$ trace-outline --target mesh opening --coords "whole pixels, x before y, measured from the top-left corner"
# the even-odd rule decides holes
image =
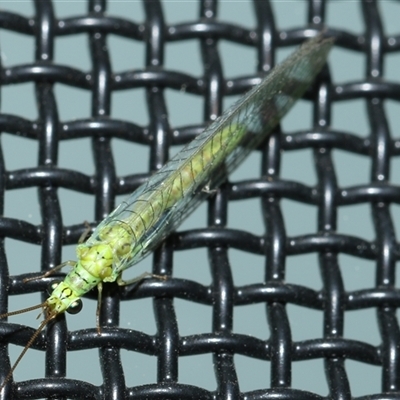
[[[5,3],[0,14],[1,75],[0,242],[0,313],[43,302],[50,279],[23,284],[24,278],[74,257],[74,246],[85,229],[84,221],[100,221],[127,194],[131,192],[171,155],[201,131],[214,113],[220,114],[235,98],[247,90],[252,77],[269,69],[303,41],[324,28],[337,39],[316,98],[300,100],[265,147],[256,151],[207,204],[203,204],[155,254],[127,273],[127,278],[155,268],[172,274],[167,282],[121,288],[107,284],[102,305],[102,335],[98,337],[95,326],[96,292],[84,298],[84,310],[77,316],[62,316],[42,334],[17,368],[4,398],[99,398],[240,399],[398,398],[400,370],[397,307],[400,302],[395,266],[399,251],[397,241],[400,196],[397,157],[400,153],[398,134],[399,64],[398,2],[356,2],[312,1],[284,2],[151,1],[133,2],[95,1],[70,3],[47,1]],[[30,315],[20,315],[0,323],[0,374],[3,378],[39,323]],[[209,87],[210,77],[215,75],[221,83],[214,91]]]

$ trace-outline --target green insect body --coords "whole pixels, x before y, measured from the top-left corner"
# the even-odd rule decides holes
[[[204,182],[204,177],[209,175],[210,171],[220,167],[227,155],[235,149],[243,138],[246,132],[244,127],[231,126],[222,130],[211,137],[201,150],[185,160],[179,171],[169,176],[164,182],[161,189],[153,192],[146,198],[140,197],[133,203],[131,218],[124,220],[113,220],[113,224],[109,223],[94,232],[87,242],[77,246],[77,261],[69,274],[58,285],[47,300],[48,312],[58,314],[65,311],[86,293],[95,287],[101,282],[112,282],[118,280],[122,270],[138,262],[142,257],[135,260],[135,256],[143,251],[142,239],[158,220],[160,216],[186,196],[188,192],[197,190],[200,182]],[[232,139],[231,132],[235,133]],[[125,267],[121,268],[122,262]]]
[[[39,308],[44,308],[46,317],[28,343],[6,377],[0,390],[6,385],[18,363],[49,321],[65,311],[73,312],[83,296],[97,285],[100,295],[103,282],[131,283],[122,281],[122,272],[139,261],[153,250],[210,193],[209,186],[216,187],[226,175],[241,163],[249,153],[265,140],[282,117],[305,91],[324,64],[333,42],[320,35],[306,43],[284,62],[273,69],[267,77],[251,90],[184,148],[99,224],[87,241],[77,246],[77,262],[65,262],[55,270],[69,264],[73,268],[63,281],[55,286],[51,294],[44,303],[26,309],[0,315],[0,318]]]
[[[124,284],[121,275],[124,270],[138,262],[157,246],[199,203],[207,195],[205,190],[211,179],[216,185],[229,172],[235,168],[248,154],[263,141],[296,100],[302,95],[324,63],[333,41],[319,36],[307,42],[282,64],[274,69],[261,83],[246,94],[235,104],[184,148],[108,216],[99,225],[87,241],[77,246],[77,262],[67,262],[74,268],[55,289],[45,303],[46,313],[55,315],[70,309],[85,293],[104,282],[116,282]]]

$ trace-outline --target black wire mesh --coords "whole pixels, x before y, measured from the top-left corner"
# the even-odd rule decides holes
[[[94,195],[96,222],[112,210],[117,195],[130,193],[146,179],[151,172],[118,177],[111,145],[114,137],[150,147],[150,171],[156,170],[167,160],[170,146],[186,143],[201,131],[207,123],[180,127],[170,126],[164,90],[170,88],[200,96],[204,101],[204,121],[210,121],[221,113],[223,97],[244,92],[275,63],[275,49],[300,43],[326,27],[328,34],[336,38],[336,46],[363,54],[366,59],[364,80],[334,85],[326,69],[313,90],[314,126],[311,130],[282,135],[277,131],[263,150],[262,175],[257,179],[226,183],[209,203],[208,228],[176,232],[155,254],[154,272],[172,276],[167,282],[148,281],[139,286],[120,288],[110,285],[106,290],[101,313],[102,335],[98,336],[95,328],[78,331],[68,331],[63,317],[38,337],[33,347],[46,352],[46,378],[22,382],[10,381],[2,395],[6,398],[176,398],[316,399],[324,397],[292,386],[292,366],[302,360],[323,359],[329,399],[352,398],[351,383],[344,362],[349,359],[380,367],[382,392],[363,398],[386,399],[400,398],[400,334],[396,314],[400,293],[395,287],[395,266],[399,251],[390,206],[400,201],[400,190],[389,181],[392,158],[399,154],[400,141],[392,138],[383,104],[386,99],[399,100],[400,85],[382,80],[384,57],[400,49],[400,36],[385,36],[377,1],[360,1],[365,31],[361,36],[330,27],[326,22],[327,1],[308,1],[308,22],[302,27],[285,31],[275,29],[275,17],[269,1],[248,2],[256,14],[257,25],[252,29],[218,20],[218,1],[199,1],[198,20],[172,25],[164,17],[162,1],[142,1],[146,19],[143,25],[128,15],[125,19],[107,14],[107,1],[89,1],[87,14],[58,20],[51,0],[34,1],[35,15],[31,18],[4,11],[0,12],[0,28],[33,36],[36,48],[35,63],[1,68],[1,86],[34,82],[39,119],[31,120],[20,117],[17,109],[13,115],[0,113],[1,131],[39,142],[39,159],[37,167],[10,171],[1,156],[0,190],[3,210],[5,193],[14,188],[38,187],[42,222],[39,226],[4,215],[0,220],[1,238],[11,238],[41,246],[42,270],[60,264],[62,245],[77,243],[86,225],[63,226],[63,212],[58,196],[59,187]],[[361,98],[367,104],[370,135],[366,137],[330,129],[332,107],[339,101]],[[163,67],[167,43],[195,39],[200,43],[204,73],[200,79],[192,75],[168,70]],[[208,247],[212,282],[209,287],[194,281],[174,278],[173,253],[181,250]],[[224,76],[218,44],[221,39],[257,48],[258,64],[254,74],[228,79]],[[115,91],[145,88],[150,124],[144,127],[111,116],[111,97]],[[345,188],[339,187],[332,155],[332,149],[341,149],[370,158],[372,163],[369,182]],[[173,301],[174,297],[212,306],[212,331],[194,335],[181,336]],[[111,34],[146,43],[144,68],[115,73],[112,69],[107,39]],[[91,92],[91,116],[82,120],[60,121],[53,86],[57,82]],[[43,291],[56,277],[23,283],[26,276],[9,265],[2,245],[0,276],[0,312],[7,311],[8,296]],[[157,335],[118,327],[120,301],[132,301],[153,296]],[[157,359],[157,383],[127,388],[120,358],[120,348],[151,355]],[[100,363],[104,381],[102,386],[65,378],[68,351],[100,348]],[[57,167],[58,149],[67,138],[92,138],[95,175]],[[53,62],[57,37],[87,34],[92,67],[89,73]],[[313,150],[317,181],[314,187],[279,177],[282,152],[306,148]],[[229,202],[256,197],[261,200],[265,235],[226,227]],[[212,353],[216,384],[215,392],[179,381],[180,357]],[[311,205],[318,210],[318,225],[314,234],[287,236],[281,205],[282,198]],[[257,284],[234,286],[229,247],[265,256],[265,279]],[[371,207],[375,238],[369,242],[361,232],[357,237],[340,233],[336,227],[340,207],[366,203]],[[290,257],[307,253],[317,254],[323,285],[321,290],[285,282],[286,262]],[[380,345],[346,338],[343,329],[347,311],[376,308],[380,335]],[[262,338],[236,333],[233,326],[235,307],[256,303],[266,305],[270,337]],[[291,304],[323,312],[323,331],[321,337],[294,342],[286,306]],[[375,262],[375,286],[361,290],[347,292],[339,259],[341,253]],[[235,357],[238,353],[270,364],[271,373],[263,389],[246,392],[241,391]],[[26,345],[34,330],[11,322],[0,324],[0,355],[2,380],[10,369],[7,344]]]

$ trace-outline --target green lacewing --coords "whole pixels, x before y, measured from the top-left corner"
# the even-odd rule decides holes
[[[215,187],[259,145],[264,141],[298,98],[302,96],[324,64],[333,43],[333,39],[325,39],[322,34],[305,43],[281,64],[276,67],[256,86],[243,96],[217,119],[202,133],[189,143],[162,168],[134,192],[98,225],[88,240],[77,245],[77,261],[68,261],[47,272],[44,277],[67,265],[73,267],[63,281],[55,284],[52,293],[45,302],[25,309],[0,315],[1,318],[41,308],[46,317],[29,341],[9,372],[0,388],[2,390],[11,377],[14,370],[26,352],[47,324],[58,315],[66,311],[74,313],[81,309],[81,297],[97,286],[99,290],[98,310],[101,303],[102,282],[116,282],[122,286],[145,278],[144,274],[129,281],[123,281],[121,272],[134,265],[158,246],[182,221],[189,214],[210,194],[209,186]],[[100,331],[97,311],[97,326]]]

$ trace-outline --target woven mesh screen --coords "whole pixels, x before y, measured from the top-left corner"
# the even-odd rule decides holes
[[[82,316],[61,316],[38,337],[2,394],[4,398],[145,399],[237,399],[400,398],[400,334],[396,311],[400,301],[395,266],[399,251],[395,231],[400,192],[396,182],[396,158],[400,153],[395,117],[400,88],[395,56],[400,49],[400,38],[387,24],[400,15],[399,3],[312,1],[285,2],[149,1],[126,3],[95,1],[64,4],[43,0],[30,3],[4,3],[0,17],[2,107],[0,117],[2,140],[0,184],[1,203],[0,312],[41,303],[46,297],[46,287],[62,274],[26,283],[22,280],[74,257],[73,250],[88,220],[93,227],[114,208],[120,196],[132,192],[180,147],[198,134],[236,96],[248,90],[261,73],[268,72],[283,48],[291,48],[324,28],[337,39],[331,61],[313,89],[264,146],[251,156],[246,169],[237,171],[197,213],[197,219],[189,219],[141,268],[171,276],[166,282],[150,280],[128,287],[106,286],[101,311],[102,335],[97,334],[95,323],[96,292],[87,295]],[[29,314],[0,323],[0,373],[2,381],[38,323]],[[239,17],[235,22],[223,18],[232,10]],[[24,104],[30,98],[35,112],[27,111]],[[190,58],[199,64],[185,69]],[[40,196],[29,198],[27,188]],[[12,46],[4,47],[10,34]],[[297,126],[289,124],[295,114]],[[28,142],[28,152],[21,149]]]

